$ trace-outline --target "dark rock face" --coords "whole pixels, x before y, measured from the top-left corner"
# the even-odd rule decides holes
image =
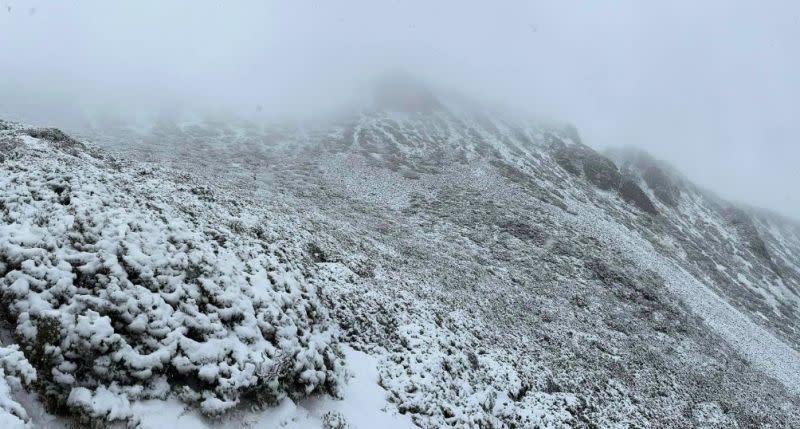
[[[556,151],[553,155],[554,160],[565,170],[572,175],[577,177],[581,177],[581,171],[571,160],[568,152],[566,149],[562,149]]]
[[[681,193],[679,188],[675,185],[668,175],[660,168],[654,165],[649,165],[643,170],[642,177],[647,184],[653,191],[654,195],[667,206],[675,208],[680,200]]]
[[[641,210],[652,215],[658,214],[657,209],[650,199],[633,178],[624,177],[614,162],[584,145],[574,145],[568,146],[559,138],[551,134],[546,136],[547,141],[552,152],[552,157],[559,166],[576,177],[581,177],[581,170],[588,181],[598,188],[607,191],[613,190],[618,192],[621,198],[626,202],[632,204]],[[664,181],[669,180],[662,172],[662,177],[658,177]],[[672,198],[672,193],[665,191],[665,195]],[[660,187],[667,190],[672,189],[666,186]]]
[[[566,171],[576,177],[581,177],[581,170],[573,161],[574,158],[577,162],[577,152],[573,149],[568,148],[564,142],[558,137],[551,133],[547,133],[544,138],[546,143],[549,147],[551,149],[553,158],[559,166],[560,166]]]
[[[596,153],[588,155],[583,163],[583,171],[589,181],[599,188],[605,190],[610,190],[617,189],[621,181],[621,176],[615,164],[610,160]]]
[[[656,208],[649,198],[639,186],[632,180],[627,178],[623,179],[619,189],[619,193],[623,200],[634,205],[640,209],[650,214],[654,215],[658,213]]]
[[[648,154],[640,150],[632,148],[619,148],[608,151],[608,156],[615,160],[622,170],[634,172],[630,176],[640,176],[651,190],[656,198],[665,205],[672,208],[677,208],[680,201],[682,192],[679,179],[668,172],[668,168],[663,165],[663,163],[655,159]]]
[[[751,218],[741,209],[733,207],[728,207],[722,211],[727,220],[735,227],[737,231],[746,241],[750,250],[758,257],[767,262],[771,262],[770,254],[763,240],[760,236]]]

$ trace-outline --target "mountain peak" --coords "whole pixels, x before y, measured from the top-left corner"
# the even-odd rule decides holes
[[[409,73],[401,71],[394,71],[385,74],[376,81],[373,94],[373,101],[376,108],[400,111],[410,113],[426,113],[440,109],[442,105],[434,95],[432,90],[422,81]]]

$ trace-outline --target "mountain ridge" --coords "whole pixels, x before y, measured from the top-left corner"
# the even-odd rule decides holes
[[[214,247],[255,239],[282,242],[286,259],[300,267],[302,281],[314,287],[339,334],[337,341],[376,356],[379,382],[389,398],[387,405],[422,427],[615,427],[631,425],[646,427],[750,427],[765,423],[787,428],[799,423],[797,321],[800,239],[795,226],[726,209],[730,205],[709,197],[690,184],[658,196],[659,175],[644,179],[649,166],[618,163],[583,144],[576,129],[514,120],[467,110],[417,113],[368,112],[339,124],[308,127],[242,126],[232,122],[159,123],[150,130],[98,131],[94,144],[64,145],[59,134],[5,124],[0,141],[9,142],[2,167],[33,180],[41,175],[33,159],[78,172],[89,161],[100,183],[127,182],[125,191],[183,216],[218,218],[220,224],[202,228]],[[55,208],[64,197],[76,198],[72,187],[57,194],[44,193]],[[112,415],[86,406],[85,418],[108,422]],[[20,275],[6,266],[1,271],[7,280]],[[80,386],[95,396],[103,392],[100,386]],[[111,208],[128,210],[132,207],[108,201]]]

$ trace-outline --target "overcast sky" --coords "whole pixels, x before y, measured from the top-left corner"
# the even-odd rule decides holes
[[[43,1],[0,0],[0,115],[10,119],[66,125],[86,108],[133,106],[150,109],[161,104],[247,106],[259,104],[275,113],[326,109],[342,102],[374,74],[399,67],[430,80],[474,95],[574,122],[590,146],[637,145],[672,163],[693,180],[729,198],[767,207],[800,219],[800,107],[800,2],[796,1],[438,1],[320,0],[316,1],[146,0],[121,2],[98,0]]]

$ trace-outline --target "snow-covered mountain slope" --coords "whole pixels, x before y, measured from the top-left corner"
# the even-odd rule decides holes
[[[316,392],[336,394],[343,372],[337,347],[336,333],[296,257],[280,243],[266,239],[271,232],[252,214],[229,211],[206,199],[203,188],[171,187],[144,170],[122,172],[123,166],[54,131],[38,130],[4,135],[4,174],[0,180],[3,223],[0,227],[0,266],[4,315],[17,343],[28,345],[26,356],[39,372],[35,386],[50,408],[78,410],[84,419],[118,420],[131,418],[130,400],[162,398],[172,390],[207,414],[217,414],[236,406],[245,395],[273,403],[287,396],[300,398]]]
[[[575,128],[520,119],[444,100],[413,86],[381,93],[374,107],[333,121],[279,127],[236,120],[159,120],[151,127],[99,126],[87,133],[93,143],[80,144],[56,132],[32,131],[8,123],[2,133],[2,297],[8,309],[3,348],[13,355],[16,342],[38,379],[26,381],[29,366],[2,367],[22,383],[2,406],[9,418],[36,423],[34,407],[21,391],[33,392],[52,414],[60,412],[102,425],[115,417],[145,426],[199,422],[207,426],[282,424],[297,427],[361,427],[414,424],[420,427],[800,427],[800,342],[797,335],[800,234],[794,221],[722,201],[662,164],[630,149],[602,155],[582,143]],[[383,396],[361,408],[368,395]]]
[[[725,202],[707,191],[698,188],[680,175],[642,153],[630,150],[612,152],[622,168],[644,183],[664,215],[659,227],[670,236],[681,251],[677,256],[683,266],[737,308],[797,349],[800,345],[800,331],[797,327],[800,315],[800,271],[797,264],[800,259],[800,223],[765,211]]]

